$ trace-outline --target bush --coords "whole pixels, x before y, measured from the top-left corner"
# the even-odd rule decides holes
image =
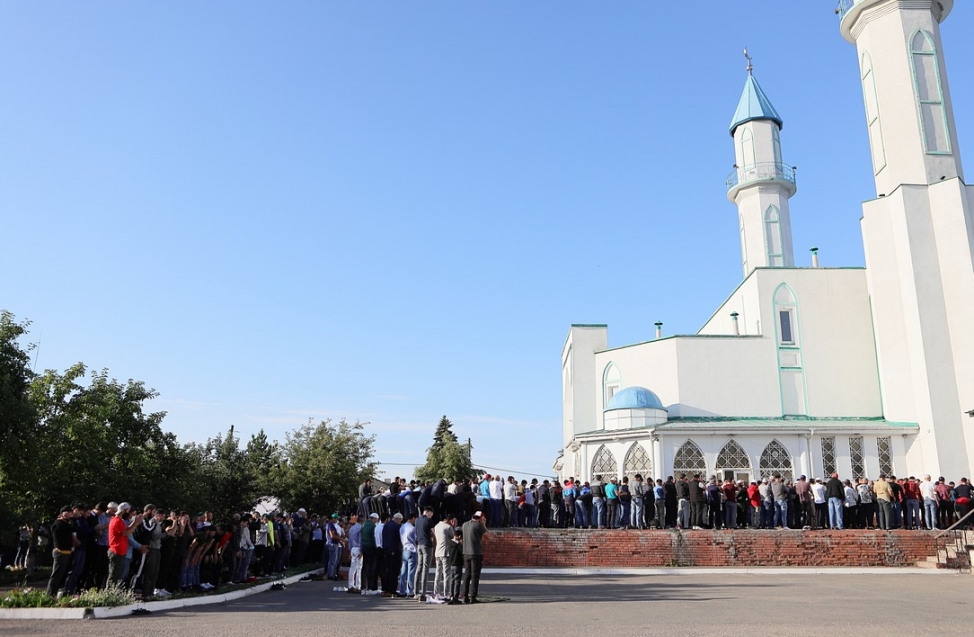
[[[30,608],[53,607],[58,605],[56,600],[48,595],[46,591],[42,589],[30,588],[16,589],[9,592],[0,602],[0,607],[5,608]]]
[[[10,592],[0,600],[0,608],[29,608],[62,607],[89,608],[126,605],[135,603],[135,598],[132,592],[117,585],[111,585],[104,590],[90,589],[81,593],[76,597],[64,597],[57,599],[50,597],[44,589],[33,588],[15,589]]]

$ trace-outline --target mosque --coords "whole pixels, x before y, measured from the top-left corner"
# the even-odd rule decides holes
[[[838,12],[842,37],[856,45],[877,198],[864,202],[861,223],[866,268],[821,268],[813,251],[811,267],[795,267],[788,202],[797,190],[794,170],[782,161],[780,133],[783,121],[750,70],[730,128],[737,163],[727,182],[727,197],[738,208],[743,279],[696,334],[662,337],[658,324],[655,340],[608,349],[607,325],[572,325],[562,352],[563,449],[553,466],[561,478],[634,475],[661,477],[683,473],[749,480],[773,475],[822,477],[836,470],[842,478],[932,474],[954,480],[971,475],[974,446],[974,190],[964,180],[939,27],[950,13],[955,0],[841,0]]]

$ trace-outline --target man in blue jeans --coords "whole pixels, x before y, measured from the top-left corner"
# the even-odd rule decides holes
[[[833,472],[831,477],[826,486],[826,493],[828,500],[829,522],[831,529],[843,530],[843,517],[844,489],[842,483],[838,478],[837,472]]]
[[[594,480],[590,485],[592,499],[593,509],[590,513],[590,525],[596,528],[605,528],[605,493],[601,475],[596,475]]]
[[[782,529],[788,526],[787,518],[788,508],[788,490],[782,478],[779,474],[774,474],[773,481],[771,488],[774,508],[773,525],[775,528]]]

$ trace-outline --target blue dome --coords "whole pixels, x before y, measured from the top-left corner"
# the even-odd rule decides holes
[[[643,387],[633,386],[624,389],[616,393],[611,399],[605,411],[620,409],[664,409],[659,397],[653,392]]]

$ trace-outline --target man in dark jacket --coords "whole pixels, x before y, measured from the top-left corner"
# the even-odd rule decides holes
[[[690,510],[690,525],[694,528],[702,528],[704,524],[706,497],[705,489],[699,474],[695,474],[692,479],[688,482]]]
[[[830,528],[834,529],[843,530],[843,518],[844,488],[842,482],[839,480],[837,472],[833,472],[830,479],[826,485],[826,492],[828,504]]]
[[[397,513],[383,525],[382,534],[382,551],[384,555],[384,570],[382,580],[382,597],[395,597],[398,583],[398,575],[402,561],[402,543],[400,535],[400,527],[403,517],[401,513]]]

